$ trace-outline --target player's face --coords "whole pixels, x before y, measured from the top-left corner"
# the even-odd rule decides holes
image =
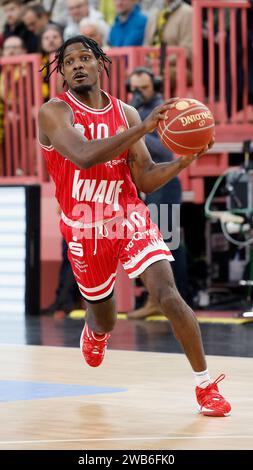
[[[64,76],[67,83],[72,90],[79,94],[87,93],[89,91],[98,83],[101,64],[99,62],[95,57],[92,51],[88,49],[81,43],[75,43],[66,47],[64,55],[63,70]]]

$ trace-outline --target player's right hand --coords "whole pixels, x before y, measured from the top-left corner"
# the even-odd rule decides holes
[[[183,165],[184,169],[186,167],[194,161],[198,159],[207,153],[213,146],[215,142],[214,136],[206,147],[204,147],[201,151],[196,154],[190,155],[186,155],[181,157],[181,161]]]
[[[173,109],[175,102],[180,98],[176,97],[175,98],[171,98],[165,101],[163,104],[156,107],[153,110],[143,122],[143,125],[145,129],[145,133],[148,133],[153,132],[156,128],[158,124],[159,120],[165,119],[165,115],[167,110]]]

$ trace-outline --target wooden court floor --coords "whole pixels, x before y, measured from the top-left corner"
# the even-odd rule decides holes
[[[220,385],[220,389],[230,400],[233,408],[231,416],[226,418],[212,418],[200,416],[197,412],[194,394],[194,383],[190,367],[183,354],[175,354],[129,351],[109,350],[102,366],[94,370],[85,365],[77,348],[18,345],[0,345],[1,400],[0,405],[1,426],[0,431],[0,449],[27,449],[31,450],[58,449],[107,450],[118,449],[153,449],[191,449],[253,449],[253,371],[251,358],[208,356],[208,365],[214,379],[223,371],[228,376]]]

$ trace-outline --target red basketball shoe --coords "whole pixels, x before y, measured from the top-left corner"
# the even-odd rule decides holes
[[[103,361],[108,340],[111,334],[107,333],[102,336],[95,334],[93,331],[89,329],[87,322],[83,329],[80,340],[80,346],[82,354],[88,364],[92,367],[98,367]]]
[[[230,415],[231,407],[229,403],[225,399],[219,392],[217,384],[226,377],[222,373],[216,380],[205,388],[196,387],[196,395],[198,403],[200,406],[199,412],[204,415],[208,416],[223,417]]]

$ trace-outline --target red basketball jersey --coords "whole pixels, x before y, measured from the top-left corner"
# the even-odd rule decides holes
[[[58,153],[54,148],[41,145],[43,155],[46,161],[48,171],[56,185],[56,196],[64,215],[73,220],[80,219],[80,213],[82,212],[82,221],[89,223],[99,220],[111,218],[126,212],[128,204],[135,204],[139,202],[136,187],[133,182],[128,164],[128,150],[105,163],[98,164],[87,169],[81,169]],[[121,101],[107,94],[110,103],[103,109],[94,109],[87,106],[77,99],[71,92],[67,91],[57,97],[65,102],[72,108],[74,119],[74,127],[83,134],[86,139],[101,139],[113,136],[124,131],[129,127]],[[83,207],[83,211],[79,209]]]

